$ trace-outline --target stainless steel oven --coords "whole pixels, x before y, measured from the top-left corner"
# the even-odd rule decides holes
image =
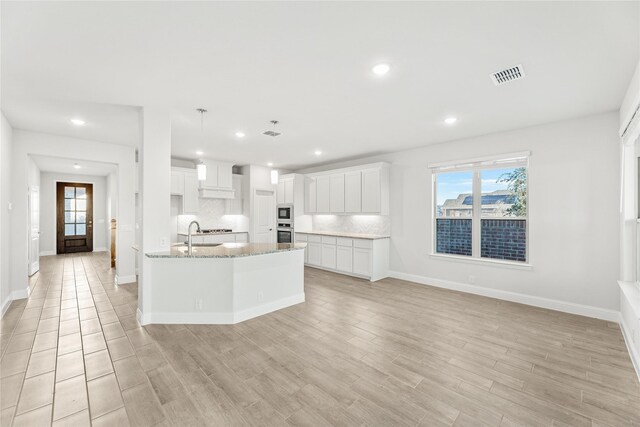
[[[293,223],[283,222],[285,223],[278,223],[277,230],[277,243],[294,243],[294,232]]]
[[[278,205],[277,208],[277,221],[293,221],[294,217],[293,214],[293,205],[287,204],[285,205]]]

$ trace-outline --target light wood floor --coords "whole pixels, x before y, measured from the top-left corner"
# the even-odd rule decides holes
[[[313,269],[306,269],[306,303],[233,326],[152,325],[142,328],[136,323],[137,289],[135,285],[115,286],[106,253],[42,258],[40,273],[33,277],[31,298],[14,302],[2,320],[0,375],[1,426],[86,425],[246,425],[267,426],[288,425],[492,425],[640,426],[640,388],[617,324],[388,279],[374,284]]]

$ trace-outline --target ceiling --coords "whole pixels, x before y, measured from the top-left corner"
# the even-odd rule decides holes
[[[618,109],[639,57],[639,2],[141,2],[2,2],[2,109],[14,127],[123,144],[137,144],[140,138],[139,106],[167,107],[172,113],[172,152],[175,157],[196,158],[199,149],[208,157],[244,164],[273,162],[277,167],[295,168],[370,154],[404,149]],[[521,63],[527,78],[497,87],[489,80],[489,73]],[[383,78],[372,75],[370,67],[380,62],[391,63],[391,71]],[[262,135],[274,118],[280,121],[277,139]],[[73,127],[68,121],[78,115],[88,122],[84,127]],[[196,107],[208,108],[202,130]],[[443,119],[451,114],[459,119],[455,126],[444,125]],[[234,132],[243,131],[247,137],[238,140]]]
[[[108,163],[85,161],[47,156],[31,155],[32,158],[40,170],[42,172],[81,175],[106,176],[117,170],[117,165]],[[76,164],[79,168],[74,167]]]

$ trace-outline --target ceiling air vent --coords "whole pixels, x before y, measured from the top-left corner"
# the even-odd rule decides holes
[[[497,86],[516,80],[524,78],[525,74],[522,65],[517,65],[504,70],[503,70],[490,74],[490,77],[493,83]]]

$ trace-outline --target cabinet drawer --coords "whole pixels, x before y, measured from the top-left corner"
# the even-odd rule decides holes
[[[322,242],[322,238],[321,236],[313,235],[308,235],[308,242],[316,243],[320,243]]]
[[[354,239],[353,242],[354,247],[359,248],[364,248],[369,249],[373,248],[373,241],[371,240],[358,239]]]
[[[337,238],[337,245],[340,246],[344,246],[349,247],[353,246],[353,239],[347,238]]]
[[[306,242],[308,241],[307,236],[306,234],[295,233],[295,235],[296,241],[301,242]]]
[[[322,243],[325,244],[330,244],[335,245],[336,243],[336,239],[335,237],[327,236],[322,236]]]

